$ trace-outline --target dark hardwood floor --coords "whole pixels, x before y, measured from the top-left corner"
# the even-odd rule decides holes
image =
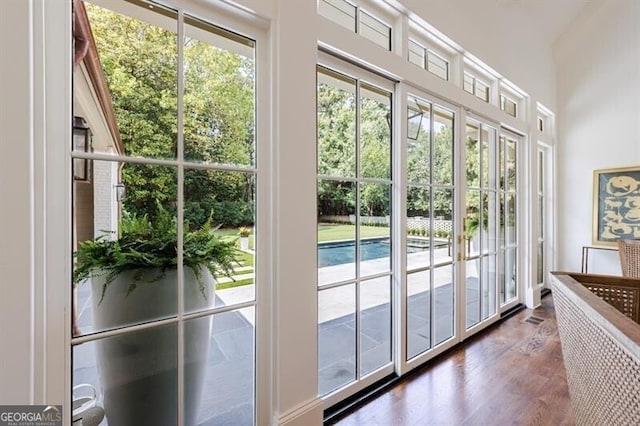
[[[542,306],[536,310],[525,309],[479,336],[469,339],[467,343],[437,359],[424,369],[337,422],[340,426],[407,425],[574,425],[557,328],[552,296],[548,295],[542,299]],[[537,325],[527,321],[531,316],[544,320]]]

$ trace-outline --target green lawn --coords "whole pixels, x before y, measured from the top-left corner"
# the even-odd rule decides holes
[[[339,240],[355,239],[355,225],[339,224],[327,224],[325,225],[319,225],[318,230],[318,242],[332,241]],[[361,238],[390,236],[390,230],[388,227],[360,226],[360,234]]]

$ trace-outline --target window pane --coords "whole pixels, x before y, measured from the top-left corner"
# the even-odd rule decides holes
[[[517,249],[513,248],[505,251],[505,266],[504,275],[506,291],[506,301],[509,301],[517,296],[517,288],[516,284],[517,280]]]
[[[184,226],[185,280],[184,295],[186,313],[210,308],[230,305],[255,300],[254,258],[255,236],[255,178],[252,173],[230,172],[218,170],[194,169],[186,169],[184,173]],[[200,262],[204,253],[215,252],[217,257],[209,259],[213,272],[201,267],[197,270],[191,263],[196,260]],[[239,234],[240,227],[249,232],[245,246]]]
[[[428,51],[427,58],[427,69],[432,73],[445,80],[448,80],[449,69],[449,65],[448,61],[431,51]]]
[[[435,297],[434,301],[435,339],[435,345],[436,345],[454,336],[454,314],[455,310],[453,282],[453,265],[448,266],[440,267],[434,269],[434,291]]]
[[[317,106],[318,112],[317,121],[318,155],[318,173],[322,175],[348,177],[354,177],[356,172],[355,146],[356,142],[356,118],[355,81],[324,69],[319,69],[318,76]]]
[[[431,182],[430,169],[430,149],[431,145],[430,136],[430,125],[431,105],[427,103],[419,101],[409,98],[408,121],[407,161],[407,181],[411,183],[422,184],[428,184]]]
[[[242,309],[186,321],[184,325],[185,343],[184,355],[185,359],[184,383],[185,391],[185,424],[190,425],[217,424],[254,425],[255,329],[255,308],[249,307]]]
[[[468,187],[475,188],[480,188],[480,166],[479,127],[472,124],[467,124],[466,129],[467,134],[466,135],[466,182]]]
[[[429,249],[431,225],[430,216],[430,190],[427,188],[415,187],[407,187],[407,269],[410,270],[427,266],[431,263],[431,258]]]
[[[171,324],[93,341],[73,347],[73,374],[72,381],[74,387],[87,384],[93,387],[97,394],[97,405],[104,408],[106,419],[110,425],[178,424],[177,413],[177,356],[178,350],[177,325]],[[195,396],[202,393],[202,383],[197,381],[188,384],[185,388],[185,395]],[[85,395],[93,393],[90,388],[84,387],[73,390],[76,395]],[[196,408],[188,404],[185,408]]]
[[[408,296],[407,309],[407,358],[408,360],[425,351],[431,347],[431,316],[430,283],[430,271],[423,271],[407,275],[407,292]]]
[[[446,189],[437,188],[433,190],[433,229],[431,233],[434,253],[435,263],[440,264],[453,261],[453,251],[452,247],[453,239],[453,189]]]
[[[318,180],[318,281],[319,285],[347,280],[355,278],[356,242],[356,204],[355,183],[349,182]],[[361,232],[365,232],[365,228],[361,228]]]
[[[334,22],[354,32],[356,31],[356,8],[351,4],[343,0],[321,0],[319,3],[319,13]]]
[[[391,252],[390,215],[391,211],[390,196],[390,185],[384,184],[368,184],[360,184],[360,214],[361,218],[360,227],[360,275],[364,276],[377,273],[391,271]]]
[[[469,74],[465,72],[464,74],[463,85],[463,90],[471,94],[474,94],[474,81],[475,79]]]
[[[481,258],[481,276],[482,282],[480,287],[481,291],[481,317],[483,321],[496,313],[496,288],[497,278],[496,274],[497,270],[497,255],[490,255]]]
[[[390,179],[391,175],[391,94],[368,85],[362,84],[361,90],[360,131],[360,173],[362,177]]]
[[[545,256],[544,249],[544,243],[539,241],[537,249],[537,283],[541,284],[545,282],[544,271],[545,266],[544,257]]]
[[[389,276],[362,282],[360,286],[360,345],[361,349],[360,360],[360,375],[363,376],[378,369],[391,362],[391,290]]]
[[[475,79],[475,96],[487,102],[489,102],[490,95],[489,94],[489,86],[485,83],[477,79]]]
[[[368,39],[379,45],[387,50],[391,50],[391,28],[363,10],[359,10],[359,18],[358,33]]]
[[[506,203],[504,213],[505,216],[504,221],[506,225],[506,243],[509,245],[513,245],[517,244],[517,211],[516,194],[512,193],[505,195]]]
[[[425,48],[420,45],[412,40],[409,40],[409,47],[408,60],[413,63],[421,67],[421,68],[425,68],[425,54],[426,52]]]
[[[93,177],[91,182],[75,182],[73,198],[74,250],[74,335],[82,334],[142,323],[176,315],[177,257],[176,247],[177,235],[175,206],[177,171],[172,167],[102,161],[92,161]]]
[[[501,96],[501,109],[508,114],[514,117],[518,116],[517,115],[517,105],[515,102],[504,96]]]
[[[356,305],[355,284],[318,291],[318,344],[319,394],[324,395],[349,383],[356,379],[355,357],[356,353]]]
[[[515,141],[507,138],[505,150],[506,186],[506,190],[511,191],[517,191],[517,145]]]
[[[479,190],[468,190],[466,196],[465,237],[470,241],[467,247],[467,252],[469,256],[474,256],[480,253],[480,245],[486,246],[486,241],[482,241],[481,235],[485,235],[487,234],[481,233],[481,229],[486,227],[485,219],[487,218],[486,212],[482,212],[481,193]]]
[[[434,109],[434,137],[433,146],[434,154],[433,159],[434,163],[433,172],[434,170],[433,182],[437,184],[453,184],[453,152],[454,148],[453,135],[453,113],[436,106]]]
[[[480,322],[480,259],[473,260],[468,260],[465,267],[466,275],[466,327],[468,328]]]
[[[176,158],[177,124],[177,13],[154,4],[154,9],[140,8],[136,11],[143,20],[127,16],[87,3],[86,9],[113,105],[114,125],[109,124],[110,107],[107,101],[100,107],[110,130],[93,139],[93,152],[126,154],[131,156],[157,158]],[[85,116],[90,107],[95,106],[91,92],[92,83],[84,77],[84,73],[75,73],[75,114]]]
[[[198,20],[186,17],[185,29],[186,33],[184,45],[184,127],[185,159],[199,162],[254,166],[255,162],[255,79],[254,44],[251,40],[245,39]]]

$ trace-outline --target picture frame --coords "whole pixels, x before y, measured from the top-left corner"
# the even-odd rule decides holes
[[[593,179],[593,218],[592,241],[594,245],[609,246],[615,246],[618,239],[640,239],[640,166],[632,167],[594,170]]]

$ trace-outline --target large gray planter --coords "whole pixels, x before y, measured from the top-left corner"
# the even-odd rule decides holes
[[[173,425],[177,423],[178,382],[177,371],[178,336],[176,324],[169,324],[96,341],[97,363],[107,420],[111,426]],[[96,330],[112,329],[177,316],[177,270],[168,270],[163,274],[158,270],[148,270],[132,292],[127,295],[127,290],[136,272],[122,273],[110,284],[101,303],[100,299],[104,278],[92,278],[93,319]],[[185,425],[194,425],[202,395],[211,335],[212,317],[208,316],[184,324],[185,361],[184,400]],[[205,286],[204,297],[192,269],[185,267],[185,293],[184,300],[186,312],[214,307],[214,283],[208,270],[203,270],[201,278]]]

